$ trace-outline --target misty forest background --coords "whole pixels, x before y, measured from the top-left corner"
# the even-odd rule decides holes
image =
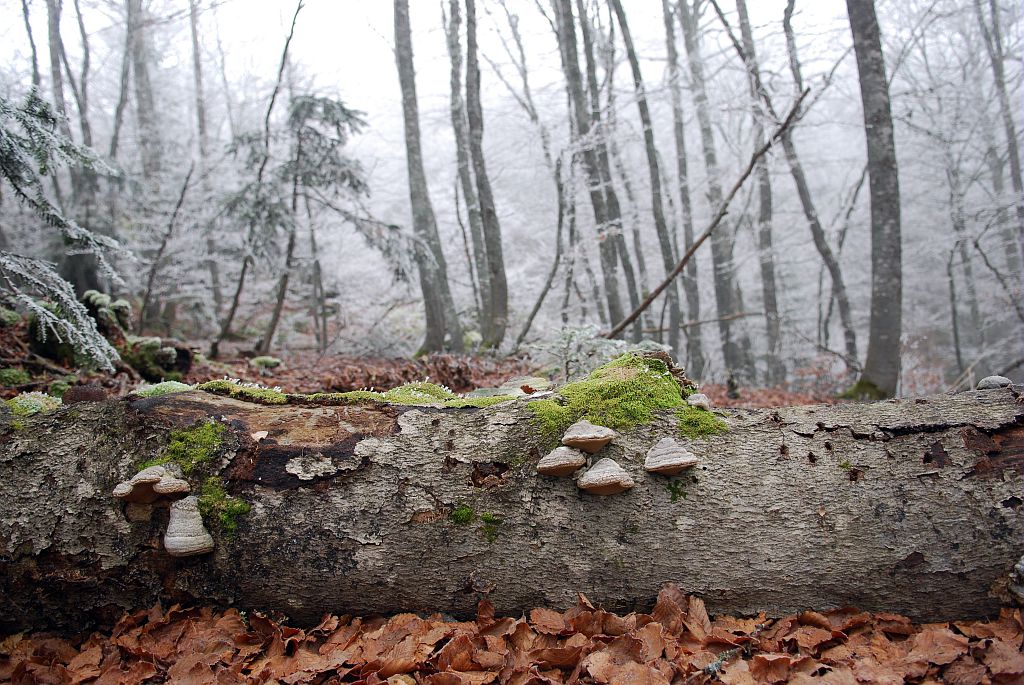
[[[58,163],[40,156],[31,170],[56,218],[0,183],[0,295],[6,307],[26,309],[14,291],[32,292],[35,259],[53,263],[80,296],[92,288],[132,303],[131,334],[177,338],[213,357],[239,354],[401,356],[438,351],[529,355],[538,366],[647,340],[670,346],[691,377],[711,382],[838,391],[853,386],[863,395],[917,394],[967,386],[991,372],[1024,379],[1024,312],[1021,269],[1024,229],[1019,149],[1022,26],[1018,3],[1001,0],[755,0],[661,0],[450,0],[384,3],[206,0],[0,0],[2,129],[39,143],[21,127],[26,120],[92,150]],[[599,338],[638,306],[709,226],[745,170],[751,171],[716,229],[676,280],[611,344]],[[82,250],[62,221],[100,239]],[[775,144],[758,160],[755,154],[776,133]]]

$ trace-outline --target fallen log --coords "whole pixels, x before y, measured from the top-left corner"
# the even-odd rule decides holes
[[[470,616],[483,596],[501,613],[571,605],[577,592],[616,611],[650,605],[664,582],[702,596],[712,612],[777,614],[847,605],[901,613],[921,622],[993,615],[1008,598],[1006,578],[1024,550],[1024,406],[1012,388],[873,403],[722,411],[728,432],[687,442],[701,463],[673,478],[643,472],[643,455],[654,443],[680,430],[673,410],[656,411],[651,421],[625,431],[594,457],[612,457],[632,475],[636,487],[614,497],[583,494],[571,479],[537,475],[536,464],[550,446],[526,397],[484,408],[454,408],[364,403],[321,404],[315,395],[271,405],[199,391],[70,405],[50,413],[0,422],[0,629],[78,628],[113,622],[123,610],[164,602],[192,602],[280,612],[303,624],[316,621],[326,612],[363,614],[422,611]],[[195,457],[188,479],[216,541],[212,554],[181,558],[168,555],[161,540],[169,516],[163,504],[125,504],[110,495],[146,461],[168,455]]]

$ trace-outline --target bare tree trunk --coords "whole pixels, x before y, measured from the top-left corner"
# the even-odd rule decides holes
[[[680,212],[683,231],[684,246],[687,250],[692,246],[694,239],[692,201],[690,195],[688,161],[685,137],[681,90],[681,76],[679,72],[674,26],[669,0],[662,0],[662,6],[668,58],[668,78],[672,107],[677,176],[680,196]],[[686,353],[687,371],[695,378],[702,378],[705,365],[701,330],[699,326],[686,329],[687,347]],[[700,320],[700,295],[696,260],[691,260],[682,276],[682,286],[687,302],[687,313],[691,320]]]
[[[652,121],[647,101],[646,92],[640,67],[625,14],[620,0],[610,0],[622,33],[622,37],[632,72],[635,95],[643,132],[650,181],[653,217],[662,257],[665,274],[669,273],[677,260],[665,217],[662,190],[661,172],[658,162]],[[678,286],[674,283],[668,288],[667,295],[669,317],[668,343],[674,354],[680,352],[679,340],[681,317],[680,312]]]
[[[508,289],[504,261],[500,226],[484,158],[482,144],[484,125],[480,94],[480,72],[478,59],[475,0],[465,0],[467,16],[467,54],[466,103],[470,152],[478,194],[486,253],[489,290],[489,315],[483,335],[482,347],[496,349],[501,347],[508,322]]]
[[[823,261],[832,281],[832,293],[838,303],[845,344],[845,358],[848,369],[853,370],[858,360],[856,336],[852,312],[840,265],[829,244],[820,220],[818,212],[811,195],[808,183],[791,134],[787,132],[782,141],[785,154],[814,244]],[[784,18],[784,29],[786,33],[790,65],[795,87],[799,93],[803,87],[802,75],[791,21],[795,0],[788,0]],[[771,104],[766,91],[761,87],[762,96],[770,109]]]
[[[194,98],[197,130],[197,139],[201,185],[204,202],[209,200],[210,193],[208,174],[208,130],[203,77],[202,58],[198,22],[198,0],[189,0],[190,33],[192,49]],[[206,264],[210,275],[214,318],[219,317],[223,304],[223,295],[220,280],[218,247],[212,236],[208,234],[205,242],[207,254]]]
[[[964,208],[964,190],[958,163],[947,150],[947,163],[946,174],[949,187],[950,209],[950,218],[963,270],[967,304],[969,308],[971,329],[973,334],[971,342],[979,349],[984,349],[984,335],[975,279],[969,253],[967,247],[967,229]]]
[[[769,385],[781,384],[785,380],[786,369],[781,357],[781,340],[780,321],[775,276],[775,264],[772,232],[773,202],[770,176],[766,158],[761,158],[755,171],[758,183],[759,209],[757,221],[757,230],[763,300],[766,323],[766,378]],[[759,97],[758,86],[761,80],[757,57],[745,0],[736,0],[741,38],[745,55],[745,66],[749,75],[749,90],[752,108],[755,146],[762,145],[765,136],[764,123],[766,113]]]
[[[167,246],[173,234],[178,216],[185,199],[194,170],[194,165],[188,171],[183,182],[179,196],[148,272],[144,294],[141,302],[137,324],[137,331],[140,335],[144,333],[152,314],[150,307],[156,277],[162,264]]]
[[[418,268],[426,318],[425,339],[417,354],[451,349],[460,351],[463,346],[461,327],[456,316],[447,278],[446,262],[441,246],[423,167],[412,43],[410,32],[408,0],[394,0],[396,62],[401,86],[410,198],[414,231],[417,238],[415,256]]]
[[[147,18],[144,12],[142,0],[127,0],[129,18],[135,20],[130,29],[132,37],[132,70],[134,78],[136,114],[139,131],[139,145],[142,158],[143,175],[148,182],[157,179],[163,167],[163,152],[160,132],[149,68],[151,58],[147,27]]]
[[[479,285],[479,305],[477,313],[477,324],[482,332],[492,317],[491,311],[490,278],[479,202],[474,182],[469,150],[470,146],[465,106],[462,95],[460,29],[461,21],[460,0],[450,0],[446,33],[448,49],[451,63],[450,80],[450,108],[455,140],[458,176],[467,210],[467,215],[473,250],[473,261],[470,267],[471,273],[474,267]]]
[[[132,49],[137,21],[134,17],[132,3],[126,2],[125,34],[124,45],[120,69],[118,99],[115,107],[111,138],[108,150],[108,156],[112,159],[117,159],[119,150],[120,136],[124,119],[124,112],[128,102],[130,86],[130,70]]]
[[[1004,66],[1005,58],[998,6],[995,0],[989,0],[991,26],[986,21],[980,0],[973,0],[977,20],[982,33],[992,68],[1006,140],[1008,158],[1018,221],[1018,238],[1021,255],[1024,259],[1024,188],[1017,134],[1007,88]]]
[[[40,88],[41,80],[37,50],[31,26],[28,0],[21,0],[23,19],[27,36],[29,42],[31,53],[32,75],[32,84],[37,90]]]
[[[953,265],[954,258],[960,246],[960,240],[956,245],[951,249],[947,263],[947,277],[950,301],[951,323],[951,327],[954,349],[958,372],[958,377],[963,376],[965,369],[961,345],[959,319],[957,307],[957,299],[956,286]]]
[[[608,239],[608,233],[620,229],[620,220],[617,212],[611,213],[608,207],[606,188],[594,143],[591,139],[591,123],[583,91],[582,78],[579,66],[574,17],[570,0],[555,0],[561,58],[571,102],[571,113],[574,118],[576,139],[582,147],[584,166],[588,180],[588,189],[598,230],[599,248],[609,319],[613,322],[621,321],[623,315],[619,291],[617,261],[618,257],[614,242]]]
[[[483,595],[503,614],[572,603],[577,591],[614,611],[647,605],[666,581],[703,596],[711,613],[783,615],[812,607],[853,606],[872,611],[897,609],[918,621],[965,619],[998,613],[1008,574],[1022,554],[1021,471],[1024,407],[1006,389],[937,395],[906,402],[723,411],[729,432],[688,444],[701,461],[695,471],[670,479],[643,471],[643,454],[662,437],[678,435],[674,413],[659,412],[652,423],[622,433],[601,455],[615,458],[637,484],[624,494],[604,497],[582,493],[571,479],[536,475],[543,440],[525,400],[483,409],[446,410],[373,404],[267,406],[199,392],[81,404],[22,421],[13,439],[8,419],[2,419],[7,442],[0,469],[0,630],[48,629],[81,630],[117,619],[123,610],[184,601],[283,612],[301,625],[314,625],[326,611],[362,614],[416,611],[471,615]],[[210,516],[215,549],[205,557],[171,558],[160,543],[167,521],[166,507],[122,504],[110,495],[116,483],[133,475],[141,462],[164,454],[172,432],[211,421],[221,428],[214,456],[186,478],[197,494],[208,477],[251,507],[231,536]]]
[[[606,70],[605,83],[607,90],[607,107],[601,107],[601,87],[597,79],[597,58],[595,44],[595,34],[600,35],[599,30],[593,23],[583,0],[576,0],[584,51],[587,85],[591,109],[591,122],[605,202],[609,220],[607,235],[621,264],[631,311],[639,305],[640,293],[628,246],[624,236],[625,227],[622,221],[622,213],[612,174],[609,148],[614,129],[612,109],[614,105],[614,43],[609,40],[607,54],[604,60]],[[642,340],[642,321],[638,320],[632,328],[631,338],[634,343]]]
[[[867,143],[872,224],[872,294],[869,339],[866,361],[855,394],[891,397],[896,393],[900,375],[902,316],[902,274],[899,183],[887,78],[879,29],[872,0],[846,0],[858,66]]]
[[[722,195],[714,136],[704,74],[704,68],[697,28],[697,18],[691,13],[690,0],[680,0],[676,6],[687,52],[708,180],[708,198],[713,212],[722,203]],[[728,317],[736,312],[733,281],[734,277],[733,246],[728,230],[715,232],[712,237],[712,251],[719,334],[720,334],[725,370],[732,373],[743,372],[745,364],[739,347],[733,337],[732,320]]]

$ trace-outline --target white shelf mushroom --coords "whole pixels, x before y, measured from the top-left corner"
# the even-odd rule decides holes
[[[634,482],[627,472],[616,462],[610,458],[603,458],[596,463],[579,478],[577,482],[578,487],[592,494],[601,495],[610,495],[617,494],[634,487]]]
[[[198,505],[198,498],[194,496],[188,496],[174,503],[170,509],[170,515],[167,530],[164,536],[164,547],[170,555],[178,557],[193,556],[208,553],[214,549],[214,540],[204,526]]]
[[[654,445],[647,453],[644,466],[646,471],[663,475],[675,475],[687,468],[698,464],[698,457],[677,442],[674,438],[666,437]]]
[[[704,409],[711,412],[712,406],[709,398],[704,394],[698,392],[687,397],[687,401],[688,405]]]
[[[562,446],[553,450],[539,461],[537,465],[537,472],[544,475],[560,477],[570,475],[586,464],[587,458],[585,454],[578,449]]]
[[[191,490],[188,482],[175,477],[169,473],[165,467],[157,465],[148,467],[141,470],[129,480],[118,483],[111,494],[115,497],[129,503],[151,504],[162,497],[171,497],[188,494]]]
[[[978,384],[976,389],[981,390],[995,389],[1010,386],[1013,382],[1008,378],[997,375],[984,377]]]
[[[579,449],[590,454],[596,453],[618,435],[613,429],[596,425],[584,419],[581,419],[568,428],[562,439],[563,445]]]

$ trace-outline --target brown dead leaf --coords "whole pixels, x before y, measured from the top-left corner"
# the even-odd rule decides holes
[[[979,685],[988,682],[988,671],[985,666],[979,663],[969,655],[964,655],[948,666],[943,673],[943,680],[949,685]]]
[[[786,682],[789,678],[791,669],[794,665],[807,658],[805,657],[794,657],[788,654],[757,654],[752,657],[749,667],[750,672],[757,682],[773,684]]]
[[[711,622],[709,617],[703,600],[691,595],[688,599],[688,609],[684,624],[697,640],[702,640],[712,631]]]
[[[1024,675],[1024,654],[1006,642],[997,639],[985,640],[989,643],[982,654],[981,658],[995,676],[1011,676]]]
[[[685,626],[686,610],[688,599],[675,584],[666,584],[659,593],[656,603],[651,613],[652,618],[660,623],[669,634],[677,636],[682,632]]]
[[[876,613],[874,622],[877,629],[890,634],[911,636],[915,631],[914,626],[908,618],[901,615],[884,613]]]
[[[851,667],[856,679],[861,682],[882,685],[901,685],[905,682],[902,673],[890,666],[883,665],[874,659],[869,657],[854,662]]]
[[[650,666],[627,660],[606,650],[590,654],[584,661],[584,667],[597,683],[613,685],[670,685],[670,680],[665,677],[660,670]]]
[[[748,661],[739,659],[723,667],[718,679],[726,685],[758,685],[750,673]]]
[[[530,623],[538,633],[560,635],[566,627],[565,621],[561,613],[549,609],[541,608],[530,610],[529,616]]]
[[[931,626],[926,628],[913,637],[912,649],[907,659],[939,665],[944,665],[952,662],[958,657],[967,653],[969,642],[967,638],[955,634],[947,628],[943,628]]]
[[[713,629],[720,629],[727,632],[739,635],[751,635],[761,626],[768,622],[763,612],[757,616],[752,618],[736,618],[729,616],[720,616],[716,617],[712,624]]]
[[[808,625],[803,625],[791,633],[786,640],[788,642],[795,642],[799,647],[802,652],[814,654],[819,646],[832,640],[834,635],[831,629],[824,629]],[[838,636],[843,636],[840,632]]]
[[[798,621],[801,625],[808,626],[812,626],[831,631],[833,627],[832,623],[828,617],[820,613],[812,611],[804,611],[797,616]]]

